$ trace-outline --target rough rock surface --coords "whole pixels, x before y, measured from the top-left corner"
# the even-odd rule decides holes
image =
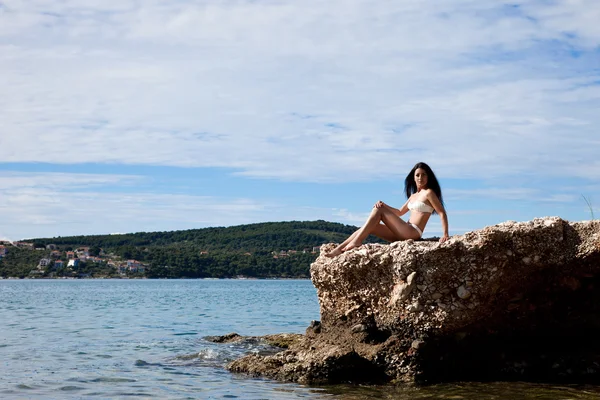
[[[311,276],[320,301],[321,321],[312,323],[305,335],[283,351],[271,356],[248,355],[227,366],[231,371],[302,383],[369,382],[431,382],[460,379],[512,379],[546,381],[600,382],[600,284],[600,221],[570,223],[559,218],[548,217],[520,223],[510,221],[455,237],[442,244],[430,241],[400,241],[389,245],[367,244],[332,259],[321,256],[311,265]],[[331,250],[334,244],[322,246],[321,253]]]
[[[284,348],[288,348],[302,339],[303,335],[299,334],[285,333],[265,335],[263,336],[243,336],[234,332],[228,334],[216,336],[207,336],[203,339],[215,343],[234,343],[244,341],[262,341],[273,347]]]

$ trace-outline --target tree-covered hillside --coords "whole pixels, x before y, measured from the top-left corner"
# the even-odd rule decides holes
[[[65,252],[83,247],[89,247],[91,252],[102,250],[103,257],[122,262],[133,259],[146,265],[145,276],[155,278],[173,278],[234,277],[242,275],[248,277],[309,277],[309,265],[318,255],[314,248],[324,243],[343,241],[357,227],[323,221],[299,222],[298,221],[267,223],[166,232],[144,232],[128,234],[61,237],[32,239],[36,247],[55,245],[57,250]],[[22,276],[27,267],[22,266],[37,258],[29,254],[23,255],[16,258],[10,258],[12,266],[19,265],[18,275],[12,275],[16,270],[6,265],[6,261],[0,261],[0,276]],[[22,252],[41,252],[32,250]],[[90,276],[96,276],[92,270]]]
[[[139,247],[150,246],[164,246],[177,244],[192,243],[197,247],[206,251],[215,250],[229,250],[250,251],[292,249],[300,250],[307,246],[314,246],[333,241],[343,240],[357,228],[352,226],[322,221],[300,222],[292,221],[290,222],[275,222],[244,225],[229,227],[215,227],[180,231],[160,232],[143,232],[127,234],[80,236],[34,239],[34,243],[45,244],[54,244],[74,247],[85,245],[94,245],[107,249],[129,246]]]

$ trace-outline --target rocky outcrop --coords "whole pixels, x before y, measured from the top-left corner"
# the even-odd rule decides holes
[[[600,284],[600,221],[570,223],[559,218],[542,218],[522,223],[508,222],[453,237],[445,243],[408,240],[387,245],[367,244],[332,259],[321,256],[311,265],[311,278],[317,290],[321,311],[321,321],[312,323],[305,335],[283,351],[269,356],[250,355],[233,362],[228,367],[231,371],[302,383],[367,382],[430,382],[460,379],[518,379],[552,381],[600,381]],[[322,253],[334,247],[330,244],[322,247]]]

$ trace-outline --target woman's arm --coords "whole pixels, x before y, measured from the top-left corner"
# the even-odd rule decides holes
[[[432,190],[428,190],[427,199],[430,202],[434,209],[439,215],[441,219],[442,227],[443,231],[443,235],[440,239],[440,243],[442,243],[449,239],[448,226],[448,220],[447,215],[444,208],[436,194]]]

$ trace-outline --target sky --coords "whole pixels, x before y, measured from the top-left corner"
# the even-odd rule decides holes
[[[524,221],[551,215],[574,221],[600,216],[600,8],[597,0],[482,1],[478,0],[319,0],[288,1],[264,0],[59,0],[0,0],[0,238],[15,240],[38,237],[174,230],[276,221],[321,219],[360,226],[378,199],[398,208],[404,203],[404,178],[416,162],[428,162],[441,183],[452,236],[509,220]],[[440,219],[433,215],[425,231],[425,237],[441,235]]]

